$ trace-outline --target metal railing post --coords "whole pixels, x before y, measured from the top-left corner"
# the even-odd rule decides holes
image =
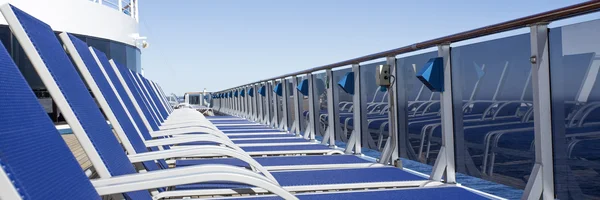
[[[548,30],[547,23],[533,25],[530,27],[531,49],[532,78],[534,125],[535,135],[534,143],[535,149],[535,163],[525,189],[522,199],[554,199],[554,175],[552,138],[553,134],[552,126],[551,99],[550,68],[548,42]]]
[[[282,108],[282,117],[281,121],[278,128],[284,131],[288,131],[288,119],[289,115],[288,108],[289,93],[288,88],[288,83],[287,79],[283,78],[281,79],[282,95],[282,102],[281,100]]]
[[[250,120],[250,121],[254,120],[252,118],[252,109],[251,98],[249,94],[249,92],[250,86],[248,85],[244,87],[244,94],[246,110],[246,118]]]
[[[456,183],[455,173],[456,169],[455,160],[455,141],[454,137],[455,125],[455,116],[460,114],[460,119],[462,119],[462,110],[454,110],[453,103],[453,97],[452,70],[450,51],[450,44],[445,45],[438,46],[438,55],[443,58],[444,86],[444,90],[440,95],[441,113],[442,135],[442,145],[436,159],[430,179],[438,181],[441,181],[443,176],[447,183]],[[456,97],[462,98],[461,94]]]
[[[292,79],[292,91],[293,89],[292,95],[293,93],[292,102],[293,100],[294,121],[290,130],[291,133],[295,133],[296,135],[300,135],[302,130],[302,116],[300,106],[300,101],[298,87],[298,83],[297,76],[293,76]]]
[[[258,110],[257,115],[257,121],[264,124],[263,117],[263,111],[262,98],[263,98],[261,94],[259,93],[259,89],[262,88],[262,83],[260,83],[255,85],[255,91],[256,101],[256,105]]]
[[[352,71],[354,74],[354,83],[353,106],[353,130],[346,149],[344,153],[350,153],[354,152],[354,154],[361,154],[362,143],[363,139],[363,135],[371,137],[368,133],[368,129],[366,121],[366,113],[367,115],[366,106],[366,95],[362,95],[362,90],[361,86],[363,81],[361,77],[360,66],[359,64],[352,64]]]
[[[333,79],[333,70],[327,68],[326,73],[326,81],[327,103],[327,111],[328,115],[327,124],[327,129],[324,131],[326,132],[322,142],[322,144],[329,144],[330,148],[335,146],[335,136],[341,132],[340,125],[338,121],[339,117],[339,110],[338,105],[339,99],[337,93],[333,92],[336,85]]]
[[[268,82],[264,82],[265,86],[265,98],[264,102],[265,110],[266,113],[265,113],[263,121],[265,122],[265,124],[270,126],[271,125],[271,121],[272,115],[270,103],[272,98],[271,97],[273,93],[272,92],[272,88],[270,83]]]
[[[278,122],[279,120],[278,113],[279,115],[278,103],[279,103],[277,95],[274,90],[275,86],[276,88],[277,82],[276,80],[272,80],[273,90],[271,90],[272,96],[273,96],[272,100],[274,101],[268,103],[272,103],[273,107],[273,115],[271,119],[271,126],[274,128],[278,128],[279,126]]]
[[[396,129],[398,137],[398,144],[397,146],[398,150],[397,152],[399,157],[406,158],[416,157],[416,155],[411,147],[408,135],[408,120],[409,116],[408,105],[408,94],[407,89],[409,87],[406,80],[412,80],[407,76],[414,74],[413,68],[397,68],[403,66],[402,63],[398,63],[398,60],[394,56],[395,63],[395,67],[391,67],[391,74],[397,77],[394,80],[395,83],[390,90],[395,94],[396,107],[395,111],[397,116],[396,121],[397,124]],[[388,57],[388,64],[390,59]]]
[[[391,86],[387,88],[388,90],[388,135],[389,135],[386,141],[386,148],[383,148],[387,151],[383,151],[379,163],[385,164],[392,163],[398,159],[398,146],[399,142],[398,135],[398,110],[396,106],[396,100],[397,96],[396,93],[397,89],[394,84],[397,84],[397,78],[393,78]],[[390,68],[390,75],[395,75],[396,67],[396,57],[387,57],[387,64]],[[379,128],[381,132],[385,131],[383,126]],[[383,141],[383,138],[379,138],[378,137],[379,141]],[[383,132],[379,136],[383,137]],[[406,134],[406,132],[403,133]]]
[[[314,74],[310,73],[306,75],[306,76],[308,84],[308,113],[309,119],[306,130],[304,134],[304,138],[313,141],[315,140],[315,136],[319,130],[318,127],[319,122],[318,115],[318,110],[316,113],[316,105],[315,98],[316,94],[314,84],[315,86],[314,79]]]

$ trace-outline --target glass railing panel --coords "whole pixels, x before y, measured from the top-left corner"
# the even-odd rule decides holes
[[[398,58],[396,62],[397,67],[395,76],[398,82],[403,82],[404,88],[398,88],[398,92],[404,92],[407,98],[406,113],[399,113],[399,115],[404,114],[407,119],[407,124],[408,130],[405,138],[399,138],[399,145],[407,145],[407,159],[423,163],[431,166],[435,161],[435,153],[439,150],[439,146],[435,146],[431,147],[426,141],[422,132],[423,127],[428,124],[440,121],[438,101],[439,103],[439,95],[433,93],[419,81],[416,76],[417,72],[422,69],[429,59],[437,57],[437,52],[428,52],[420,54]],[[432,171],[430,167],[420,167],[420,165],[415,165],[413,169],[418,166],[420,172],[428,174]],[[429,150],[433,155],[428,157],[423,154],[419,157],[419,152]],[[397,100],[397,106],[401,103]]]
[[[532,97],[530,52],[530,34],[526,33],[452,48],[451,52],[454,105],[455,111],[462,113],[455,125],[455,147],[456,169],[458,173],[480,178],[473,181],[462,180],[469,186],[478,185],[486,183],[480,179],[486,179],[503,185],[494,184],[490,187],[502,187],[509,186],[513,188],[524,189],[533,166],[534,152],[532,147],[534,127],[532,114],[533,106]],[[430,127],[427,133],[429,138],[427,142],[436,145],[441,144],[441,127],[439,120],[437,125]]]
[[[600,199],[600,194],[600,172],[600,122],[600,80],[598,80],[598,74],[600,67],[600,19],[586,22],[549,29],[549,41],[552,106],[554,170],[555,191],[558,199]]]
[[[299,91],[298,90],[299,100],[300,120],[299,119],[300,126],[300,130],[302,133],[303,136],[305,132],[309,121],[309,111],[308,100],[308,96],[303,94]],[[298,85],[300,85],[302,81],[306,80],[306,76],[298,76],[297,78],[298,82]]]
[[[305,114],[304,101],[304,95],[296,88],[292,88],[292,92],[293,92],[297,90],[298,98],[298,104],[299,110],[298,108],[299,115],[298,124],[301,135],[305,134],[304,133],[304,129],[306,128],[307,115]],[[298,86],[304,78],[303,76],[297,76],[296,79]],[[291,100],[292,101],[290,105],[295,107],[293,100],[293,93],[292,93]],[[292,110],[296,109],[292,107]]]
[[[339,104],[337,105],[339,113],[339,117],[336,121],[340,124],[340,131],[336,132],[335,139],[338,142],[342,142],[337,145],[341,147],[346,147],[345,145],[350,137],[352,132],[352,127],[348,125],[348,120],[353,117],[353,102],[352,95],[344,91],[338,84],[346,74],[353,70],[350,68],[343,69],[337,69],[333,70],[333,76],[332,80],[334,81],[334,92],[339,99]],[[325,117],[328,119],[329,116]]]
[[[288,83],[287,88],[287,102],[286,100],[287,106],[287,122],[288,130],[291,130],[293,124],[295,119],[293,97],[293,92],[294,90],[292,82],[292,77],[286,79],[287,83]]]
[[[313,82],[315,85],[315,90],[314,92],[316,96],[315,105],[315,109],[317,113],[316,118],[317,127],[317,131],[316,136],[324,136],[327,125],[327,122],[324,117],[327,115],[327,102],[326,83],[326,72],[318,73],[313,74]]]
[[[360,95],[365,97],[366,103],[364,101],[362,110],[366,110],[366,118],[362,119],[364,125],[366,124],[368,131],[366,132],[362,132],[362,147],[372,150],[381,151],[384,146],[388,136],[388,131],[381,127],[388,123],[388,115],[387,90],[382,90],[377,84],[375,75],[377,66],[387,64],[384,60],[383,62],[378,62],[361,65],[360,69],[361,77],[361,93]],[[353,126],[355,122],[353,119],[349,125]],[[379,157],[379,155],[373,155],[371,156]],[[368,151],[364,153],[368,155]]]
[[[265,87],[265,95],[262,99],[263,107],[263,115],[266,120],[267,118],[267,122],[269,122],[272,115],[272,106],[271,102],[268,101],[267,95],[272,96],[271,85],[269,82],[267,82],[263,84]]]
[[[283,98],[277,94],[274,95],[274,100],[277,104],[277,117],[276,119],[278,124],[280,125],[281,121],[283,118],[283,106],[282,102]],[[278,80],[273,88],[275,89],[275,85],[276,86],[282,82]],[[282,85],[278,85],[281,87],[282,87]]]

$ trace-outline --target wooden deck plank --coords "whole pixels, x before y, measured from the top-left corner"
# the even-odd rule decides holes
[[[78,162],[84,171],[89,169],[93,166],[92,165],[89,159],[82,148],[74,134],[63,134],[62,137],[65,141],[68,146]]]

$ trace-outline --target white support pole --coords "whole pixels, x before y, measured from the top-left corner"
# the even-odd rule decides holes
[[[241,96],[241,88],[239,88],[235,91],[237,92],[237,97],[235,97],[237,101],[238,107],[236,110],[237,110],[238,114],[238,116],[243,117],[245,117],[243,112],[244,110],[243,98]]]
[[[353,107],[353,130],[349,140],[348,145],[345,151],[348,154],[354,152],[354,154],[361,154],[362,142],[362,135],[366,134],[371,137],[369,133],[368,135],[368,130],[366,118],[367,111],[366,110],[366,95],[361,95],[362,93],[361,83],[362,81],[359,64],[352,64],[352,70],[354,74],[354,84]]]
[[[253,121],[258,121],[256,118],[256,112],[257,114],[256,105],[256,101],[254,100],[256,97],[256,95],[254,89],[254,85],[249,85],[251,86],[248,86],[249,91],[252,89],[252,95],[254,96],[250,96],[250,94],[248,94],[248,101],[250,104],[250,117],[252,120]]]
[[[256,84],[255,87],[256,105],[258,110],[257,115],[257,121],[260,123],[264,124],[263,111],[263,99],[262,95],[258,92],[261,87],[262,89],[262,83],[258,83],[260,84]]]
[[[340,124],[338,121],[339,117],[339,113],[338,104],[339,100],[337,95],[334,91],[335,86],[335,82],[333,80],[333,71],[330,69],[326,69],[326,81],[327,103],[327,110],[328,114],[327,125],[326,133],[323,139],[322,144],[329,144],[330,148],[335,146],[335,137],[336,133],[341,133]]]
[[[292,99],[293,103],[294,117],[294,121],[290,131],[296,134],[296,135],[300,135],[302,130],[302,116],[300,107],[300,103],[299,92],[297,88],[298,86],[298,81],[297,76],[293,76],[292,79],[292,83],[293,97]]]
[[[398,159],[398,138],[397,119],[398,113],[395,104],[396,95],[394,85],[392,85],[386,89],[388,89],[388,107],[389,105],[388,114],[388,135],[386,146],[388,147],[384,149],[388,151],[383,151],[379,163],[383,164],[392,163]],[[389,74],[394,75],[392,72],[395,72],[396,64],[396,57],[387,57],[387,65],[389,65],[391,70]],[[396,80],[392,82],[396,82]]]
[[[259,101],[260,94],[258,94],[258,89],[260,85],[261,84],[253,84],[253,104],[254,116],[253,116],[255,121],[259,123],[261,123],[260,120]]]
[[[527,183],[522,199],[554,199],[554,186],[553,151],[552,138],[553,134],[552,129],[551,102],[550,68],[548,42],[548,29],[547,24],[535,24],[530,27],[531,49],[532,77],[533,103],[534,123],[535,137],[534,141],[535,151],[535,163],[530,177]]]
[[[394,56],[394,60],[396,60],[394,67],[390,67],[390,73],[396,77],[394,81],[395,84],[391,87],[390,91],[396,96],[394,97],[396,109],[393,110],[396,112],[396,129],[398,137],[397,149],[396,154],[397,153],[399,157],[408,158],[411,156],[416,157],[410,143],[408,135],[408,120],[409,116],[408,105],[408,94],[407,89],[409,86],[406,80],[411,80],[415,77],[408,77],[414,75],[413,67],[399,68],[403,66]],[[390,59],[388,58],[388,64]]]
[[[134,12],[135,14],[133,15],[136,21],[139,22],[139,11],[138,4],[138,0],[132,0],[134,3],[135,12]]]
[[[252,117],[252,109],[251,98],[249,94],[248,95],[250,87],[251,86],[245,86],[244,93],[245,93],[244,95],[246,107],[246,118],[251,121],[253,120]]]
[[[229,90],[228,94],[229,98],[228,96],[229,106],[229,110],[230,114],[235,115],[233,116],[238,116],[236,112],[235,113],[236,105],[236,99],[231,95],[229,94],[232,94],[233,90]]]
[[[248,118],[247,109],[248,111],[247,103],[247,99],[245,94],[242,94],[246,92],[246,86],[242,86],[242,88],[240,90],[239,94],[238,94],[241,100],[242,108],[242,116],[246,119],[250,119]]]
[[[271,84],[267,81],[268,82],[264,82],[266,91],[265,92],[265,99],[264,103],[265,109],[265,113],[263,121],[265,122],[265,124],[270,126],[271,125],[271,121],[270,120],[272,117],[271,106],[272,93],[273,95]]]
[[[228,91],[223,91],[222,94],[223,94],[220,98],[222,105],[220,109],[222,110],[220,111],[226,114],[230,114],[229,112],[230,102],[229,104],[229,99],[225,97],[225,95],[227,92]]]
[[[452,85],[452,69],[450,51],[450,44],[438,46],[438,56],[443,57],[444,87],[444,91],[440,94],[442,131],[442,145],[438,154],[430,179],[438,181],[441,181],[444,176],[446,183],[456,183],[455,172],[454,126],[454,117]],[[461,112],[460,110],[456,112]]]
[[[273,109],[273,115],[271,119],[271,125],[273,128],[277,128],[279,127],[278,120],[278,113],[279,115],[278,108],[278,103],[279,103],[278,99],[277,95],[278,96],[274,90],[277,84],[277,82],[276,80],[272,80],[272,82],[273,90],[271,90],[273,98],[272,97],[272,102],[270,102],[268,103],[272,103]]]
[[[233,113],[234,103],[233,98],[229,97],[229,92],[231,92],[231,90],[230,90],[226,92],[227,108],[227,110],[228,114],[232,115],[236,115]]]
[[[237,88],[235,89],[230,91],[231,97],[230,95],[231,107],[231,111],[233,114],[234,115],[240,117],[238,111],[239,109],[238,98],[233,95],[236,90],[237,92]]]
[[[229,91],[226,91],[224,97],[226,101],[226,110],[228,114],[233,115],[234,115],[233,111],[234,105],[233,99],[230,97],[229,96],[229,92],[232,90],[227,90]]]
[[[282,102],[281,100],[282,106],[282,117],[281,121],[279,125],[279,129],[283,131],[288,131],[288,102],[289,98],[288,83],[287,79],[283,78],[281,79],[282,95]]]
[[[225,91],[221,93],[223,94],[220,98],[220,99],[222,106],[221,104],[220,112],[222,112],[226,114],[229,114],[229,99],[224,96],[226,95],[223,95],[227,92]]]
[[[315,140],[315,136],[317,132],[318,131],[319,131],[318,125],[319,121],[318,116],[319,111],[316,108],[317,103],[315,100],[316,93],[315,88],[314,76],[312,73],[308,73],[306,77],[308,81],[308,109],[309,121],[305,130],[304,138],[313,141]]]
[[[234,93],[237,92],[237,97],[235,97],[237,104],[236,112],[239,117],[244,117],[243,112],[243,102],[242,98],[240,94],[241,90],[241,88],[237,88]],[[234,96],[236,96],[235,93]]]

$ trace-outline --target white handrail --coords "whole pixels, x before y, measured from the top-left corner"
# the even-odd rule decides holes
[[[91,1],[117,10],[122,13],[130,16],[139,22],[138,4],[138,0],[89,0]]]

